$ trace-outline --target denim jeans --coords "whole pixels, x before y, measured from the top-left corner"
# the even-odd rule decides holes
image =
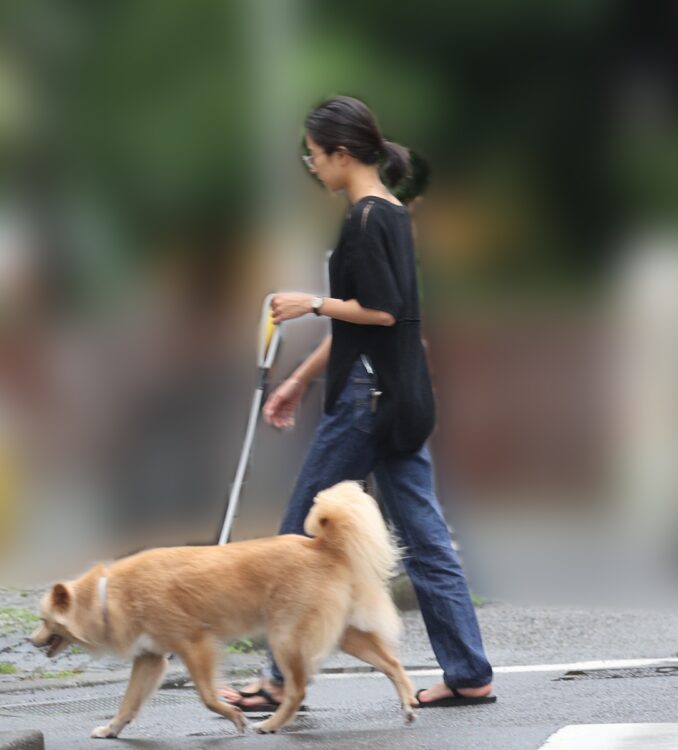
[[[303,534],[303,524],[317,492],[345,479],[363,480],[373,471],[379,489],[382,505],[406,551],[404,565],[414,587],[434,653],[443,671],[443,679],[449,687],[459,688],[484,686],[492,681],[492,669],[485,655],[478,625],[465,576],[451,544],[449,533],[434,488],[430,455],[425,445],[415,454],[404,456],[382,456],[372,434],[375,416],[371,408],[369,388],[375,385],[375,376],[369,374],[359,358],[354,364],[346,385],[336,403],[334,413],[323,415],[297,481],[279,532]],[[281,683],[282,675],[273,661],[266,675]]]

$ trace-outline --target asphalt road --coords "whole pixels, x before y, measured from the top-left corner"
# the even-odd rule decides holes
[[[0,644],[3,659],[16,664],[20,673],[0,677],[0,731],[36,729],[44,733],[46,750],[74,750],[106,747],[152,749],[237,747],[286,747],[336,750],[366,748],[410,749],[539,750],[553,733],[571,725],[660,724],[665,728],[675,721],[678,695],[678,614],[671,608],[654,611],[522,606],[490,602],[478,610],[486,646],[496,670],[495,689],[499,701],[491,706],[418,711],[418,719],[410,728],[403,725],[392,686],[384,677],[339,671],[356,669],[360,663],[343,654],[334,654],[325,666],[334,672],[320,676],[309,688],[306,702],[310,710],[276,736],[238,735],[228,721],[212,715],[189,688],[162,690],[116,742],[88,739],[91,729],[112,717],[125,685],[113,680],[127,679],[129,667],[116,661],[92,660],[83,653],[51,661],[20,639],[7,636]],[[417,687],[429,686],[437,677],[437,668],[418,612],[406,612],[401,656]],[[266,658],[263,652],[229,655],[224,666],[232,681],[255,671]],[[85,670],[73,679],[31,680],[31,670],[41,665],[54,670],[80,667]],[[635,750],[678,749],[678,731],[669,743],[653,745],[646,740],[608,746]],[[580,666],[590,660],[616,660],[614,668],[601,671],[601,665]],[[580,743],[571,750],[589,750]],[[666,669],[656,671],[666,657]],[[608,749],[596,741],[595,750]],[[632,660],[647,659],[640,667]],[[544,665],[560,665],[544,672]]]
[[[555,731],[572,724],[650,722],[661,723],[674,721],[678,686],[678,672],[667,669],[663,674],[653,667],[620,669],[567,676],[563,671],[498,672],[495,683],[498,702],[491,706],[419,710],[414,725],[404,726],[391,684],[379,675],[320,676],[309,688],[306,702],[309,709],[275,737],[257,735],[251,727],[244,736],[237,734],[229,721],[212,715],[198,700],[191,688],[161,690],[116,742],[88,739],[89,731],[110,716],[124,689],[122,684],[20,693],[3,696],[0,712],[0,728],[8,730],[39,729],[44,733],[46,750],[77,750],[108,745],[149,750],[188,748],[192,750],[233,746],[239,748],[305,748],[341,750],[410,748],[420,750],[451,748],[458,750],[537,750]],[[432,677],[414,675],[417,688],[431,683]]]

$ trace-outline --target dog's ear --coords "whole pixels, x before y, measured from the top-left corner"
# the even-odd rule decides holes
[[[77,609],[75,606],[75,596],[73,586],[68,583],[56,583],[49,594],[50,602],[55,621],[65,628],[78,640],[86,644],[92,644],[77,616]]]
[[[56,583],[51,590],[51,603],[53,610],[57,613],[64,614],[71,607],[72,601],[72,597],[71,593],[65,584],[61,583]]]

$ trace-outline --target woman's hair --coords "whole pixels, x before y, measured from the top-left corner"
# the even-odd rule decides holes
[[[358,99],[347,96],[336,96],[320,104],[309,113],[305,121],[305,129],[312,139],[329,155],[342,146],[355,158],[366,164],[374,164],[383,159],[381,167],[386,182],[391,186],[395,186],[408,176],[410,171],[410,155],[406,148],[396,143],[384,139],[374,116],[366,105]]]

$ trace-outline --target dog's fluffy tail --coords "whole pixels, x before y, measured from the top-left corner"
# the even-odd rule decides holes
[[[370,578],[382,585],[395,573],[400,554],[398,548],[388,530],[375,500],[354,481],[344,481],[319,493],[305,523],[305,529],[307,533],[326,542],[328,546],[338,548],[345,552],[352,567],[360,579]]]
[[[350,624],[365,630],[376,630],[391,642],[396,642],[399,633],[400,621],[387,589],[387,580],[395,574],[401,552],[387,528],[377,504],[355,481],[344,481],[319,493],[305,523],[305,531],[328,546],[344,553],[352,569],[356,592],[354,613]]]

